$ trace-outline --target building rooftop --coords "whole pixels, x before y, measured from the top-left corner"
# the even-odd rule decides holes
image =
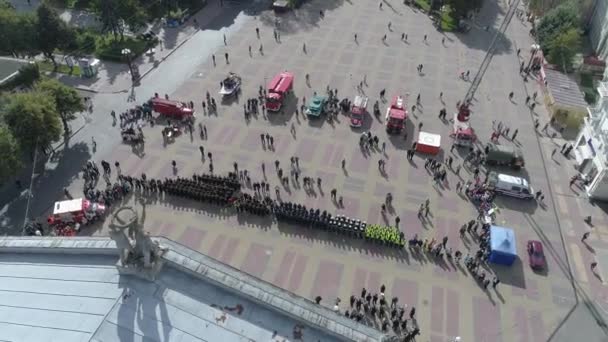
[[[547,86],[556,104],[555,105],[573,108],[579,108],[585,111],[588,105],[584,98],[583,93],[576,81],[568,75],[556,70],[546,68],[545,70]]]
[[[165,265],[153,283],[134,276],[120,275],[115,265],[118,261],[116,244],[108,238],[0,238],[0,341],[92,341],[96,342],[113,341],[298,341],[381,341],[386,338],[379,331],[354,322],[314,303],[264,282],[164,238],[159,238],[160,243],[169,249],[163,258]]]

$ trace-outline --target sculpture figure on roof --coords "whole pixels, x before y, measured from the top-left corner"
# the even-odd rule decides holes
[[[155,276],[162,266],[162,257],[167,249],[161,246],[158,241],[152,240],[149,232],[144,232],[142,225],[143,219],[140,220],[136,211],[131,207],[122,207],[113,215],[110,227],[113,231],[112,237],[120,251],[120,261],[118,267],[121,272],[140,276],[149,280],[154,280]],[[145,205],[142,217],[145,218]],[[127,231],[125,235],[125,227]]]

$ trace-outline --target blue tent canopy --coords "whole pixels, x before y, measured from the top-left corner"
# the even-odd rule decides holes
[[[514,232],[512,229],[493,225],[490,228],[490,249],[489,262],[510,266],[517,258],[516,240]]]

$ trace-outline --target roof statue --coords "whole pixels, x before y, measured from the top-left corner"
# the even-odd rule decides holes
[[[131,207],[122,207],[113,215],[111,224],[112,232],[111,236],[120,252],[120,260],[117,267],[121,274],[135,275],[153,282],[163,265],[162,257],[167,249],[161,246],[158,242],[151,239],[149,232],[144,231],[142,225],[144,218],[140,222],[137,212]],[[145,218],[145,205],[142,217]],[[125,227],[127,231],[125,235]]]

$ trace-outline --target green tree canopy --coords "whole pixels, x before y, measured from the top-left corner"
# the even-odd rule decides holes
[[[40,51],[48,58],[49,58],[56,67],[56,62],[54,56],[55,49],[69,48],[67,47],[72,46],[75,39],[75,33],[64,21],[60,19],[56,11],[44,3],[42,3],[37,9],[37,22],[36,27],[37,45]]]
[[[75,114],[84,110],[85,108],[81,98],[78,93],[74,88],[65,85],[57,80],[49,78],[45,78],[37,83],[35,89],[42,93],[50,95],[54,100],[55,106],[63,124],[63,128],[64,132],[70,132],[68,122],[76,118]]]
[[[112,33],[116,41],[120,36],[120,40],[124,39],[124,33],[125,25],[129,27],[132,31],[136,31],[145,25],[145,24],[148,19],[147,13],[138,0],[96,0],[93,4],[94,10],[102,23],[104,31]]]
[[[19,144],[9,129],[5,125],[0,125],[0,160],[3,160],[0,164],[0,184],[4,183],[8,179],[15,175],[21,167],[21,162]]]
[[[49,94],[33,91],[32,92],[15,94],[10,96],[4,116],[4,120],[10,129],[13,135],[19,142],[21,147],[26,151],[33,152],[37,143],[39,147],[48,147],[53,142],[57,141],[61,136],[62,131],[61,120],[56,108],[55,101]]]
[[[557,35],[550,43],[548,47],[550,52],[547,56],[548,59],[551,63],[555,64],[561,68],[563,72],[567,72],[571,67],[574,56],[580,51],[581,45],[581,34],[579,30],[575,28],[570,28],[570,29]]]
[[[449,5],[454,13],[456,18],[463,18],[471,11],[481,8],[482,4],[482,0],[445,0],[445,4]]]
[[[35,18],[32,14],[20,14],[10,7],[5,6],[0,4],[0,50],[16,56],[23,55],[34,55],[36,51]]]
[[[538,39],[545,53],[546,54],[550,54],[551,45],[553,40],[559,35],[573,28],[580,28],[580,16],[577,4],[572,1],[568,1],[558,6],[547,12],[546,16],[543,16],[537,28]]]

